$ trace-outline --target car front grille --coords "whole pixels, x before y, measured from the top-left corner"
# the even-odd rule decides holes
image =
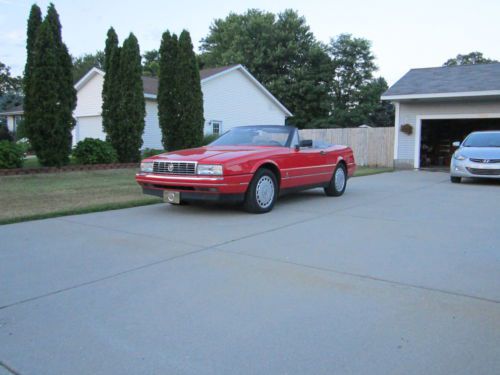
[[[473,162],[480,163],[492,164],[495,163],[500,163],[500,159],[482,159],[471,158],[469,159]]]
[[[495,176],[500,175],[500,169],[484,169],[472,168],[468,167],[466,168],[471,174],[478,175],[484,175]]]
[[[186,175],[196,175],[196,162],[188,162],[166,161],[154,161],[153,166],[153,173],[169,174]]]

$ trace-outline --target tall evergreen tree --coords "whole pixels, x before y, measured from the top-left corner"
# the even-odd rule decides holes
[[[180,103],[181,101],[179,124],[181,140],[181,147],[186,148],[197,147],[201,145],[203,137],[203,128],[204,124],[203,109],[203,97],[201,89],[200,74],[190,35],[188,31],[183,30],[179,37],[178,62],[178,77],[177,81],[179,85],[178,91]]]
[[[42,22],[42,18],[41,9],[34,3],[31,8],[28,20],[27,27],[26,56],[26,62],[24,72],[23,84],[24,92],[24,108],[26,129],[28,130],[33,122],[33,107],[32,103],[35,99],[33,97],[32,82],[34,58],[35,43],[38,31]]]
[[[120,100],[121,96],[119,75],[120,71],[120,48],[118,44],[118,36],[112,27],[108,30],[104,54],[104,69],[105,73],[102,94],[102,107],[103,131],[107,134],[107,138],[111,143],[115,149],[118,149],[120,141],[120,129],[121,123],[120,108]]]
[[[36,40],[30,88],[32,95],[32,107],[28,115],[30,122],[25,124],[27,134],[38,158],[42,165],[60,165],[67,161],[69,149],[67,139],[67,135],[63,128],[59,127],[59,88],[57,76],[60,72],[56,45],[49,21],[44,21],[39,28]]]
[[[178,40],[175,34],[171,35],[168,30],[163,34],[159,54],[159,77],[158,100],[158,110],[159,122],[162,133],[162,144],[166,150],[174,150],[182,147],[179,123],[179,105],[178,82],[177,67],[178,69]]]
[[[27,83],[28,106],[26,115],[27,119],[25,126],[27,134],[41,163],[48,166],[60,166],[66,164],[69,160],[69,154],[71,150],[71,131],[75,124],[72,113],[76,105],[76,92],[73,86],[72,73],[72,61],[66,46],[62,41],[61,32],[61,26],[57,12],[53,4],[49,4],[46,18],[36,30],[34,47],[32,53],[32,66],[27,65],[27,70],[30,71]],[[37,14],[36,8],[32,8],[33,14]]]
[[[121,119],[120,126],[120,131],[114,132],[110,137],[112,143],[118,153],[118,157],[121,162],[137,162],[140,158],[140,148],[143,142],[142,137],[145,124],[145,109],[144,92],[142,80],[142,71],[140,51],[138,41],[132,32],[124,42],[120,54],[119,74],[121,98],[120,97],[119,110]]]

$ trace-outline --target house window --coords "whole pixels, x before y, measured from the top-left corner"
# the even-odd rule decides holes
[[[222,128],[222,121],[210,121],[212,129],[212,134],[215,135],[219,136],[221,134]]]

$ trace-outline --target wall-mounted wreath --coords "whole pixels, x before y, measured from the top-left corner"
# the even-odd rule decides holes
[[[412,125],[407,123],[400,126],[400,131],[408,135],[411,135],[413,131],[413,129]]]

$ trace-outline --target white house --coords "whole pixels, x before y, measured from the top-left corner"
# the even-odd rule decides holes
[[[219,134],[235,126],[246,125],[262,125],[271,124],[284,125],[286,118],[292,115],[288,109],[282,104],[240,64],[222,67],[202,70],[200,72],[204,104],[205,134]],[[73,134],[73,142],[76,143],[88,137],[104,139],[105,135],[102,129],[102,91],[104,76],[104,72],[94,67],[75,85],[77,92],[77,104],[74,114],[77,122]],[[143,77],[144,94],[146,105],[145,128],[143,138],[143,148],[152,148],[159,149],[163,148],[161,141],[162,137],[159,125],[157,103],[158,79],[149,77]]]
[[[500,63],[416,69],[412,69],[382,95],[382,99],[392,101],[395,105],[395,124],[394,163],[396,168],[448,167],[454,150],[451,144],[455,141],[462,141],[466,135],[473,131],[482,130],[500,130]]]

